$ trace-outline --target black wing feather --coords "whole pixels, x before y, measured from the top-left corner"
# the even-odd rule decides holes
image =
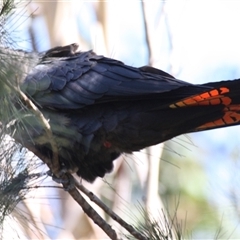
[[[95,103],[99,103],[107,101],[123,100],[129,97],[138,99],[149,95],[167,92],[183,87],[189,87],[193,93],[203,91],[203,87],[190,84],[176,79],[168,74],[162,74],[162,71],[156,71],[156,69],[148,67],[136,68],[122,64],[122,62],[94,54],[91,50],[87,52],[79,52],[72,56],[60,58],[48,58],[43,60],[28,76],[22,86],[25,92],[34,98],[37,103],[43,106],[47,106],[52,108],[65,109],[77,109]],[[206,89],[210,88],[206,86]]]
[[[58,145],[59,162],[68,169],[76,172],[80,176],[89,181],[93,181],[98,176],[102,177],[113,168],[112,162],[123,152],[129,153],[166,140],[183,133],[194,131],[205,123],[217,120],[223,116],[224,104],[216,105],[176,108],[172,109],[168,106],[191,96],[223,86],[221,83],[200,85],[194,85],[176,79],[163,71],[147,66],[136,68],[125,65],[119,61],[94,54],[92,51],[86,52],[75,52],[75,45],[70,45],[63,47],[57,47],[46,52],[41,58],[39,63],[27,77],[21,87],[24,92],[37,104],[42,106],[41,111],[49,122],[56,141]],[[29,130],[38,150],[47,157],[52,156],[51,145],[37,141],[44,129],[39,125],[34,116],[30,115],[30,120],[26,120],[25,125],[29,126]],[[238,82],[226,84],[231,87],[231,98],[233,102],[239,103]],[[26,136],[19,134],[23,140],[30,139]]]

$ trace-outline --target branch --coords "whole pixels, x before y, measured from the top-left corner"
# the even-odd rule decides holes
[[[89,191],[81,184],[74,178],[75,182],[75,186],[81,191],[89,197],[89,199],[99,206],[102,209],[114,220],[117,222],[138,240],[145,240],[147,239],[138,232],[130,225],[127,223],[114,212],[107,206],[93,193]]]
[[[26,143],[21,142],[22,145],[27,148],[31,151],[37,156],[45,163],[46,163],[56,177],[59,177],[59,171],[60,169],[58,157],[58,148],[56,143],[53,138],[53,133],[52,135],[51,127],[49,123],[43,115],[41,111],[37,108],[35,104],[28,98],[26,94],[22,92],[20,88],[14,86],[7,81],[4,83],[8,86],[18,94],[29,110],[32,110],[35,115],[42,125],[46,133],[47,137],[52,149],[53,155],[52,159],[50,160],[41,154],[35,149],[34,145],[26,145]]]
[[[41,112],[36,106],[20,89],[7,82],[8,86],[19,94],[21,99],[25,104],[28,109],[32,110],[35,115],[41,123],[47,135],[49,142],[51,145],[53,153],[53,158],[52,160],[45,156],[39,151],[35,147],[34,145],[26,144],[23,143],[26,148],[32,152],[37,156],[46,164],[47,164],[52,173],[58,178],[60,175],[59,171],[58,150],[56,142],[54,141],[50,125]],[[85,213],[113,240],[118,240],[117,234],[105,220],[101,218],[101,217],[87,202],[81,195],[74,185],[72,188],[71,183],[75,181],[71,174],[65,173],[66,174],[61,174],[61,179],[63,183],[62,184],[65,189],[69,189],[68,192],[73,198],[82,208]]]
[[[74,186],[76,181],[72,175],[68,173],[66,173],[64,177],[66,181],[66,183],[63,183],[64,188],[67,189],[68,192],[77,203],[81,206],[83,210],[94,222],[96,224],[112,239],[115,240],[119,240],[116,233],[112,228],[89,204],[82,196],[75,186]],[[74,184],[71,187],[70,185]]]
[[[141,6],[143,18],[144,23],[144,27],[145,39],[148,52],[148,59],[149,63],[148,63],[151,67],[153,63],[152,60],[152,52],[151,43],[149,35],[149,31],[147,22],[147,18],[146,14],[145,5],[144,1],[141,1]]]

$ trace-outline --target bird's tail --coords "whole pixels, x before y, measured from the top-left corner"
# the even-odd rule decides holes
[[[200,131],[207,130],[229,126],[232,126],[240,124],[240,78],[232,81],[226,81],[209,83],[202,85],[205,86],[210,87],[210,90],[205,92],[188,97],[180,101],[174,103],[170,105],[170,108],[178,108],[196,106],[213,106],[213,111],[220,108],[216,108],[216,106],[222,106],[221,111],[221,117],[218,117],[212,121],[207,122],[204,124],[197,127],[192,131]]]

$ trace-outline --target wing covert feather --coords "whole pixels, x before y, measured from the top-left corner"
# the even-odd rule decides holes
[[[193,89],[193,85],[176,79],[170,75],[156,69],[149,67],[136,68],[126,65],[119,61],[101,56],[97,55],[91,51],[86,52],[79,52],[72,56],[68,57],[43,59],[33,70],[26,79],[22,87],[27,94],[34,98],[37,103],[43,106],[47,106],[52,108],[67,109],[79,109],[85,106],[108,101],[123,100],[127,97],[136,98],[140,98],[150,94],[156,94],[170,91],[182,87],[191,86]],[[203,88],[196,86],[196,88]]]

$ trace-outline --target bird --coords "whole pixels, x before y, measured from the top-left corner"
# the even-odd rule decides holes
[[[131,153],[165,141],[182,134],[232,126],[240,124],[240,79],[206,83],[202,84],[192,84],[175,78],[166,72],[150,66],[135,67],[127,65],[120,61],[99,55],[92,51],[78,51],[78,44],[74,43],[66,46],[58,46],[38,55],[36,63],[23,79],[20,84],[21,91],[37,106],[49,123],[57,148],[58,157],[61,167],[73,172],[86,181],[92,182],[98,177],[103,177],[113,169],[113,163],[122,153]],[[16,123],[20,126],[13,137],[25,144],[31,142],[42,155],[51,159],[53,155],[51,146],[44,135],[44,129],[33,115],[29,114]]]

